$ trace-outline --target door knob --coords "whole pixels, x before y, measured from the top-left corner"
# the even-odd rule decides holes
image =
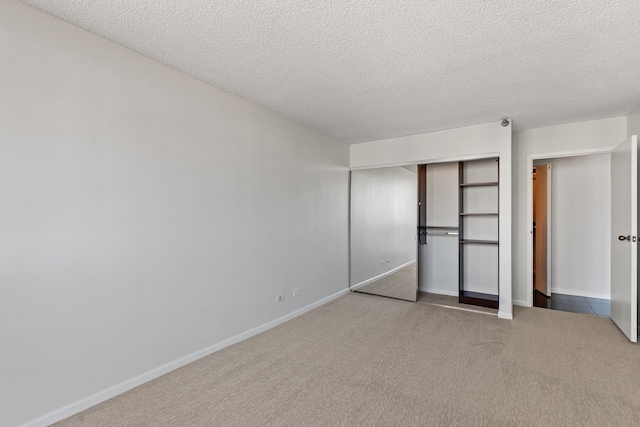
[[[631,237],[630,235],[626,236],[621,235],[617,238],[621,241],[623,241],[627,240],[631,241]]]

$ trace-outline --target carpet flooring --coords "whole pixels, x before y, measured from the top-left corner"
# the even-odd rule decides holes
[[[514,320],[510,321],[484,314],[355,293],[349,294],[245,341],[229,347],[58,423],[59,427],[86,426],[540,426],[636,426],[640,424],[640,347],[629,342],[608,318],[536,308],[514,307]]]

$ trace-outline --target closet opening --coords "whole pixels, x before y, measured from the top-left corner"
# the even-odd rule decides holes
[[[499,304],[499,159],[494,157],[461,161],[419,165],[419,198],[418,301],[496,314]]]
[[[471,156],[427,164],[394,166],[350,171],[350,289],[356,292],[457,309],[498,315],[500,299],[500,232],[500,161],[496,152],[481,157]]]
[[[561,157],[534,158],[531,174],[532,202],[531,220],[532,248],[532,305],[536,307],[610,317],[611,282],[610,241],[611,214],[610,210],[611,190],[611,165],[609,152]]]

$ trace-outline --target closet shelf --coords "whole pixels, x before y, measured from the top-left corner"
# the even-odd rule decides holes
[[[499,241],[495,240],[489,240],[469,239],[462,239],[458,242],[461,244],[499,244]]]
[[[479,213],[463,212],[465,213],[460,213],[460,216],[497,216],[498,214],[499,213],[489,212],[483,213]]]
[[[490,182],[485,182],[467,183],[463,183],[459,184],[461,188],[462,187],[479,187],[498,186],[500,182],[496,182],[492,181]]]

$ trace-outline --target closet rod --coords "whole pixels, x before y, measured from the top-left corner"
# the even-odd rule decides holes
[[[426,234],[439,235],[459,235],[459,233],[458,232],[454,232],[436,231],[427,231]]]

